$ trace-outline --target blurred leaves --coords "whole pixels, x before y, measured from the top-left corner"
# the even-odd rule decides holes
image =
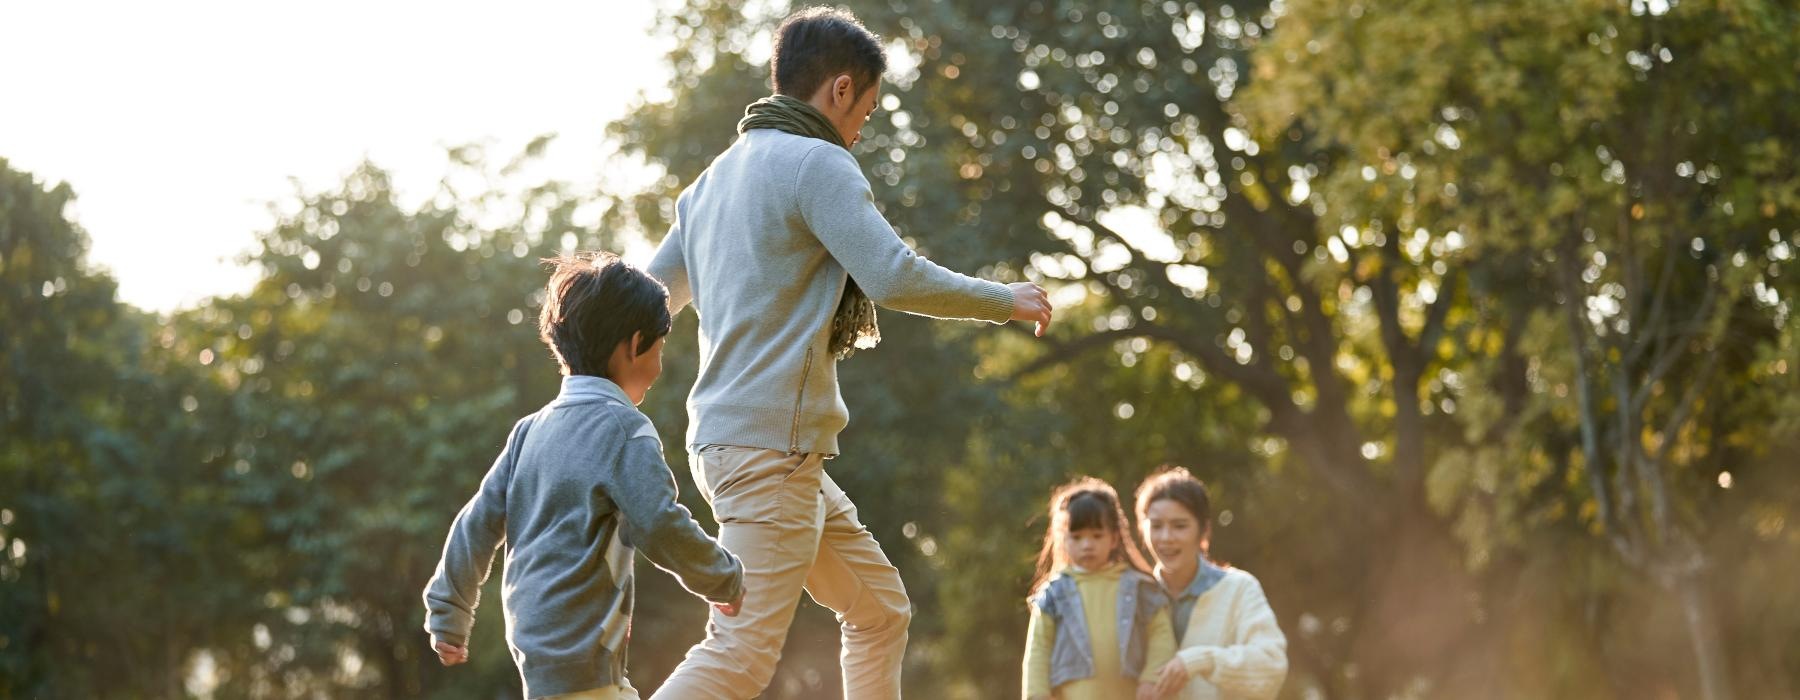
[[[909,695],[975,698],[1015,693],[1025,594],[1049,488],[1079,473],[1108,478],[1124,493],[1161,463],[1186,464],[1210,484],[1215,505],[1213,554],[1260,577],[1291,643],[1287,697],[1629,697],[1791,694],[1800,674],[1792,577],[1800,573],[1799,486],[1791,456],[1800,443],[1800,349],[1791,301],[1800,293],[1800,176],[1792,111],[1800,102],[1800,14],[1780,2],[1511,1],[1479,4],[1368,1],[952,3],[899,0],[848,5],[886,40],[895,70],[857,152],[884,214],[934,261],[994,279],[1042,281],[1060,305],[1051,335],[885,315],[885,347],[842,366],[852,422],[831,471],[903,574],[916,611],[906,675]],[[767,35],[786,7],[689,0],[661,16],[677,81],[608,128],[624,163],[651,169],[643,191],[588,192],[530,176],[548,137],[495,168],[480,145],[456,148],[442,190],[414,210],[397,205],[385,174],[368,165],[328,192],[295,192],[246,260],[263,272],[252,292],[158,319],[117,302],[111,280],[83,263],[85,238],[64,214],[72,193],[0,166],[0,436],[0,696],[307,695],[502,696],[518,692],[490,590],[468,667],[442,672],[425,653],[418,598],[450,520],[495,454],[508,424],[554,394],[554,367],[532,332],[543,256],[571,247],[622,250],[660,237],[679,193],[731,142],[743,105],[767,93]],[[703,630],[705,609],[644,566],[631,666],[638,688],[653,690]],[[835,619],[804,601],[768,697],[828,696],[837,685]],[[696,351],[692,315],[677,320],[665,377],[644,405],[671,447],[681,445]],[[707,514],[684,476],[684,503]]]

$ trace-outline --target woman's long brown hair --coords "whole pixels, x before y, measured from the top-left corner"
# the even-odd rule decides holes
[[[1148,522],[1147,511],[1150,505],[1159,500],[1171,500],[1185,509],[1194,518],[1201,537],[1201,555],[1209,561],[1220,563],[1210,557],[1211,517],[1210,497],[1203,482],[1196,478],[1184,467],[1165,465],[1140,484],[1135,494],[1135,514],[1140,527],[1146,527]],[[1148,531],[1141,535],[1148,541]]]

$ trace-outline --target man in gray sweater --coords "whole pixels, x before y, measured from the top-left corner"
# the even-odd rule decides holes
[[[837,437],[849,418],[837,384],[836,360],[878,341],[873,305],[931,317],[1002,322],[1036,320],[1039,334],[1052,318],[1043,290],[1030,283],[1007,285],[956,274],[919,256],[904,243],[874,205],[870,185],[849,150],[876,103],[885,62],[880,41],[848,13],[816,7],[794,14],[778,28],[771,62],[775,94],[748,107],[738,138],[677,200],[676,218],[648,270],[668,287],[673,311],[693,303],[700,317],[700,370],[688,402],[690,466],[720,525],[720,540],[744,561],[747,597],[739,617],[714,616],[706,639],[694,647],[656,695],[660,698],[746,698],[758,695],[771,679],[802,589],[839,616],[844,694],[856,699],[897,697],[911,611],[899,574],[860,521],[853,503],[822,469],[823,460],[840,453]]]
[[[516,423],[500,456],[452,525],[441,560],[423,595],[433,647],[445,665],[463,663],[480,593],[498,546],[506,547],[502,592],[508,639],[529,699],[568,695],[585,700],[637,699],[624,673],[634,595],[634,548],[728,617],[736,614],[744,593],[740,562],[707,535],[676,500],[676,485],[653,424],[635,408],[660,373],[663,338],[672,326],[666,292],[655,280],[608,255],[557,260],[540,317],[540,332],[565,374],[557,399]]]

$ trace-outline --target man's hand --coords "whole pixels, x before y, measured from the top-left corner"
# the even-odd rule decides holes
[[[435,642],[434,649],[442,665],[447,666],[452,666],[467,662],[467,647],[453,645],[443,642]]]
[[[1014,295],[1015,301],[1014,310],[1010,320],[1021,321],[1036,321],[1035,333],[1036,337],[1042,337],[1052,322],[1052,309],[1045,292],[1039,285],[1029,282],[1008,284]]]
[[[729,617],[734,617],[738,615],[744,601],[744,593],[741,592],[739,597],[731,603],[727,604],[723,604],[717,603],[713,604],[713,608],[723,615]]]
[[[1162,669],[1158,680],[1155,686],[1156,697],[1167,697],[1183,688],[1189,680],[1189,674],[1187,668],[1180,658],[1175,658],[1168,662]]]
[[[1135,700],[1156,700],[1161,697],[1157,690],[1157,684],[1146,681],[1139,683],[1135,696]]]

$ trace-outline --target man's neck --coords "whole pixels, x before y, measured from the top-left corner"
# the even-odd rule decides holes
[[[829,86],[821,88],[814,96],[804,101],[819,112],[839,135],[839,140],[848,145],[849,140],[844,136],[835,119],[830,102]]]

